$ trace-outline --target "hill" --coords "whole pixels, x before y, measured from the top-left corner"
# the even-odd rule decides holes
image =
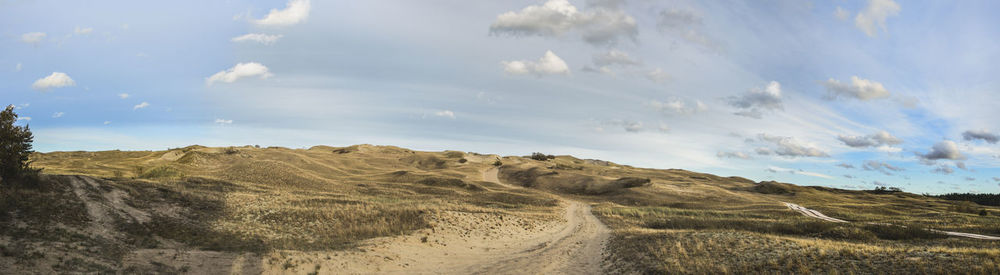
[[[958,202],[901,192],[879,193],[765,182],[672,169],[647,169],[564,156],[539,158],[489,155],[457,151],[423,152],[390,146],[357,145],[346,147],[317,146],[307,149],[240,147],[214,148],[195,146],[160,151],[58,152],[32,155],[35,167],[44,168],[43,185],[30,189],[3,187],[0,191],[0,273],[46,273],[123,271],[133,273],[227,272],[246,273],[333,273],[410,272],[501,273],[531,270],[548,273],[745,273],[749,272],[960,273],[996,273],[1000,264],[1000,249],[994,241],[947,236],[928,229],[1000,236],[1000,208],[976,205],[988,215],[959,211]],[[789,209],[785,202],[800,205],[850,223],[820,221]]]

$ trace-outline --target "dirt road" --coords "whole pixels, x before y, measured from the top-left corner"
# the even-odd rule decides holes
[[[355,251],[341,252],[335,255],[306,255],[305,261],[323,265],[320,271],[353,274],[387,273],[392,274],[601,274],[604,248],[611,231],[593,215],[589,204],[567,200],[563,202],[565,210],[561,220],[527,220],[516,216],[482,213],[446,212],[434,217],[434,228],[405,236],[381,238],[370,241]],[[492,168],[483,172],[483,180],[515,188],[523,188],[499,182],[497,168]]]
[[[791,209],[801,213],[806,216],[833,222],[839,222],[846,223],[849,221],[846,221],[830,217],[827,216],[815,210],[809,209],[792,203],[782,202]],[[931,231],[951,236],[971,238],[977,239],[990,240],[1000,240],[1000,237],[968,233],[954,232],[937,230],[933,229],[928,229]]]

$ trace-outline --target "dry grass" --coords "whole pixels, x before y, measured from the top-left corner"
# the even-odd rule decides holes
[[[147,223],[118,218],[115,222],[119,233],[115,239],[103,241],[126,249],[169,248],[243,252],[333,250],[351,248],[360,241],[377,237],[398,235],[429,227],[430,216],[442,211],[474,212],[556,218],[558,201],[551,194],[529,189],[514,189],[482,181],[482,171],[492,166],[494,158],[468,157],[462,152],[420,152],[389,146],[359,145],[341,148],[318,146],[306,150],[300,149],[239,147],[213,148],[194,146],[164,151],[134,152],[59,152],[33,155],[34,165],[49,174],[83,175],[102,178],[102,189],[124,191],[126,204],[149,213],[151,219]],[[46,223],[31,227],[36,229],[54,227],[60,217],[45,213],[65,213],[82,217],[85,224],[88,216],[80,206],[63,206],[6,199],[0,202],[4,219],[0,225],[9,228],[24,220],[25,215]],[[68,184],[56,182],[58,192],[33,195],[32,191],[2,192],[5,198],[29,195],[33,201],[51,200],[79,204],[79,199],[73,196]],[[39,245],[39,236],[12,235],[6,229],[4,234],[20,243]],[[119,253],[101,264],[110,268],[122,257]]]
[[[368,238],[397,235],[432,226],[429,218],[442,211],[501,213],[529,217],[558,217],[557,197],[594,202],[594,213],[615,231],[607,255],[617,272],[706,274],[711,273],[996,273],[1000,258],[997,242],[951,238],[929,233],[922,228],[1000,235],[1000,210],[986,206],[987,216],[967,213],[950,201],[904,193],[879,194],[775,183],[756,183],[740,177],[724,177],[681,170],[641,169],[607,162],[559,156],[541,158],[503,157],[455,152],[419,152],[391,146],[358,145],[347,147],[318,146],[308,149],[238,147],[216,148],[193,146],[163,151],[62,152],[33,155],[34,164],[50,174],[74,174],[105,178],[104,188],[125,191],[127,204],[151,213],[150,222],[116,221],[117,230],[124,234],[114,240],[95,239],[70,232],[58,234],[31,233],[31,228],[73,227],[89,221],[63,183],[42,191],[3,191],[3,235],[23,242],[0,241],[0,250],[34,263],[31,245],[50,245],[66,241],[89,242],[95,250],[123,251],[140,248],[182,248],[244,252],[346,249]],[[780,201],[796,203],[854,223],[836,224],[811,219],[786,208]],[[511,188],[481,180],[483,170],[499,165],[501,180],[528,188]],[[98,271],[115,266],[117,252],[93,261],[99,265],[85,270],[55,269],[51,271]],[[907,227],[875,226],[866,222],[891,223]],[[175,270],[155,265],[136,270]],[[73,258],[65,258],[59,268],[69,267]],[[65,225],[55,225],[55,219],[66,219]],[[47,200],[60,201],[50,205],[39,203]],[[45,216],[56,211],[66,216]],[[62,239],[42,240],[51,235]],[[30,226],[15,226],[30,220]]]

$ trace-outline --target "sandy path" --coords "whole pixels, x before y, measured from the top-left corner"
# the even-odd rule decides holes
[[[566,210],[562,220],[550,221],[526,220],[515,216],[479,213],[445,212],[433,217],[434,228],[403,236],[374,239],[361,246],[357,250],[337,252],[331,255],[300,255],[299,259],[305,262],[321,264],[320,273],[359,274],[601,274],[604,248],[611,231],[593,215],[588,204],[572,201],[563,201]],[[496,167],[483,171],[483,180],[517,188],[523,188],[505,184],[499,181]]]
[[[782,202],[791,209],[801,213],[806,216],[833,222],[840,222],[847,223],[847,221],[829,217],[817,211],[800,206],[792,203]],[[931,231],[951,236],[971,238],[977,239],[990,240],[1000,240],[1000,237],[968,233],[954,232],[937,230],[933,229],[928,229]],[[871,224],[877,224],[876,222]],[[890,223],[885,225],[891,225]]]

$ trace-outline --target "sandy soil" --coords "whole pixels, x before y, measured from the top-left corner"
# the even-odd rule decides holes
[[[847,221],[829,217],[817,211],[800,206],[792,203],[782,202],[791,209],[799,212],[807,216],[815,218],[829,221],[834,222],[842,222],[846,223]],[[951,236],[963,237],[970,238],[988,240],[1000,240],[1000,237],[968,233],[954,232],[931,229],[929,230]]]
[[[274,260],[264,259],[264,273],[309,272],[347,274],[368,274],[372,273],[393,274],[602,274],[603,251],[611,231],[593,215],[588,204],[572,201],[564,201],[565,212],[561,221],[542,221],[492,213],[475,213],[445,212],[433,218],[434,228],[405,236],[373,239],[356,249],[348,251],[325,253],[305,253]],[[492,168],[483,172],[483,180],[499,183],[497,169]]]

